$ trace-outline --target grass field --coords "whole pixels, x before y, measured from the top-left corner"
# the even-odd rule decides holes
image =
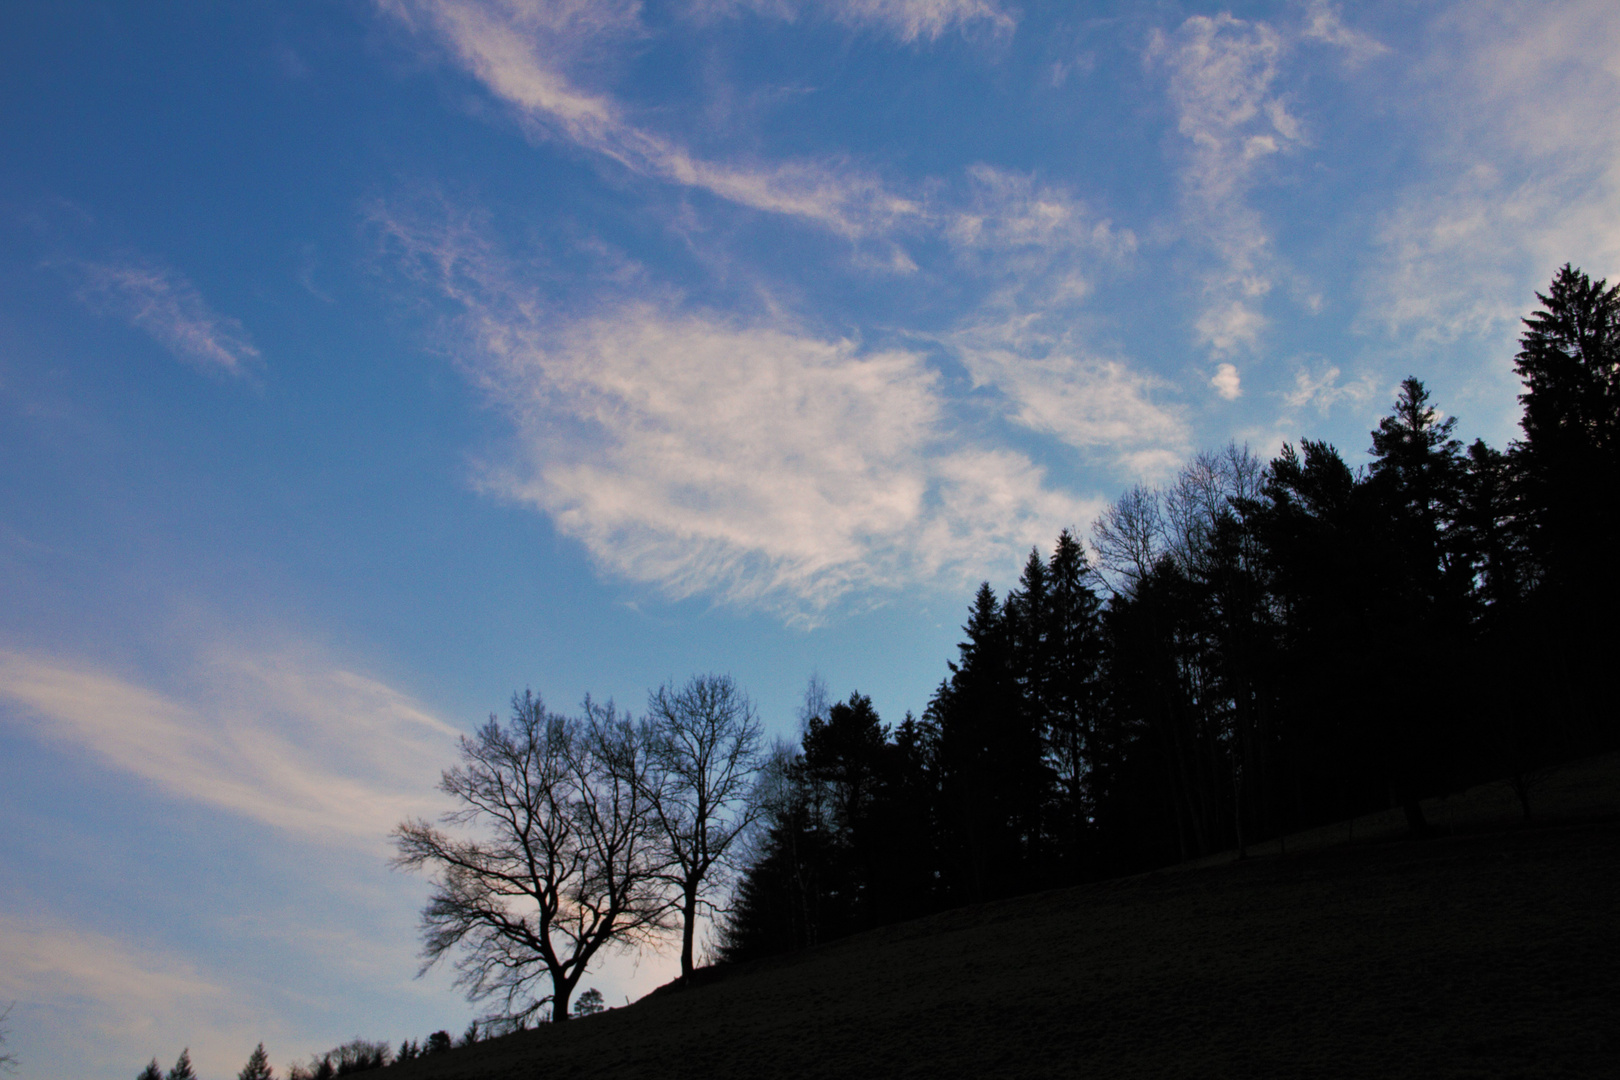
[[[521,1033],[395,1068],[398,1079],[601,1077],[725,1080],[761,1077],[1620,1077],[1620,756],[1610,756],[1544,777],[1533,827],[1518,826],[1518,806],[1503,784],[1426,805],[1436,835],[1422,842],[1403,838],[1396,812],[1292,837],[1239,861],[1230,855],[1140,876],[972,907],[867,933],[786,958],[708,974],[695,986],[666,988],[628,1007],[553,1028]]]

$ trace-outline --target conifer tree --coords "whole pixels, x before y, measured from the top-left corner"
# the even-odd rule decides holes
[[[1547,294],[1536,294],[1543,307],[1528,318],[1515,366],[1525,385],[1522,441],[1514,450],[1526,486],[1533,539],[1549,573],[1562,588],[1604,568],[1589,557],[1607,546],[1613,533],[1603,527],[1614,525],[1617,494],[1612,486],[1620,459],[1620,285],[1611,287],[1566,264],[1556,275]]]
[[[198,1080],[189,1056],[189,1048],[186,1048],[166,1075],[165,1080]]]
[[[155,1056],[138,1076],[136,1080],[163,1080],[163,1072]]]
[[[256,1047],[245,1065],[239,1074],[238,1080],[272,1080],[273,1074],[262,1041]]]

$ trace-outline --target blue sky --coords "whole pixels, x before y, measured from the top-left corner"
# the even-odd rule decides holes
[[[405,815],[438,811],[433,784],[456,738],[528,685],[563,709],[589,694],[640,709],[649,686],[703,671],[731,672],[782,736],[812,671],[836,694],[866,691],[890,722],[927,704],[977,581],[1008,587],[1029,548],[1089,522],[1127,486],[1167,480],[1192,453],[1236,439],[1267,455],[1299,435],[1328,438],[1359,459],[1401,376],[1419,374],[1465,433],[1503,446],[1516,430],[1515,322],[1566,259],[1599,276],[1620,272],[1620,15],[1611,3],[1046,3],[981,0],[401,0],[265,4],[57,2],[0,8],[0,821],[0,989],[24,1077],[124,1077],[189,1045],[205,1076],[233,1075],[261,1038],[278,1066],[358,1034],[397,1041],[472,1017],[441,971],[414,979],[422,882],[387,870],[387,829]],[[588,980],[619,1001],[670,977],[673,956],[616,957]]]

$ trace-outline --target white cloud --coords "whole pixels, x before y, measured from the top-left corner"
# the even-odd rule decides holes
[[[610,572],[678,597],[705,595],[810,622],[845,594],[923,583],[957,585],[1089,513],[1088,504],[1048,486],[1042,471],[1021,454],[965,440],[952,430],[950,406],[937,375],[915,351],[865,349],[856,341],[809,334],[785,319],[741,321],[706,312],[682,312],[674,298],[608,302],[590,316],[553,316],[475,240],[456,230],[422,233],[392,220],[383,224],[417,266],[432,266],[442,288],[465,307],[462,366],[513,424],[516,440],[480,479],[489,491],[541,509]]]
[[[647,304],[627,304],[567,326],[519,326],[480,318],[480,379],[520,432],[518,457],[488,474],[491,489],[542,509],[616,575],[657,585],[674,597],[715,593],[734,603],[784,608],[805,620],[850,590],[891,587],[952,573],[959,578],[1059,527],[1077,504],[1046,489],[1041,473],[1019,454],[948,447],[938,378],[915,352],[865,352],[851,340],[829,340],[768,326],[735,324],[708,314],[678,315]]]
[[[671,139],[636,125],[612,97],[583,90],[566,75],[559,61],[583,48],[582,42],[598,35],[623,32],[632,24],[625,5],[609,5],[613,18],[592,19],[593,4],[558,5],[515,1],[488,5],[461,0],[389,0],[380,5],[419,31],[434,35],[458,63],[516,111],[539,134],[563,138],[588,151],[610,158],[634,173],[701,190],[738,205],[810,221],[852,239],[888,229],[898,222],[916,218],[923,209],[916,201],[890,192],[879,179],[838,160],[735,164],[705,160]]]
[[[1241,395],[1241,384],[1239,372],[1235,365],[1228,363],[1222,363],[1217,366],[1217,371],[1210,381],[1219,396],[1227,400],[1234,400]]]
[[[976,385],[993,385],[1005,395],[1013,421],[1084,451],[1103,451],[1133,474],[1141,473],[1140,462],[1157,461],[1167,453],[1179,459],[1188,446],[1187,426],[1176,411],[1154,403],[1150,395],[1162,385],[1154,376],[1136,372],[1123,360],[1093,356],[1064,335],[1047,334],[1038,329],[1039,317],[1024,315],[972,325],[943,339],[963,361]]]
[[[316,840],[378,849],[394,824],[437,803],[432,793],[440,770],[453,759],[455,731],[398,692],[374,680],[297,652],[261,655],[221,649],[198,668],[187,694],[166,694],[83,662],[24,652],[0,651],[0,699],[9,703],[8,716],[43,739],[73,747],[148,782],[173,797],[200,802]]]
[[[1346,62],[1353,66],[1389,52],[1389,48],[1370,36],[1347,26],[1343,23],[1338,6],[1323,0],[1308,0],[1301,36],[1305,39],[1344,49]]]
[[[957,249],[970,253],[991,252],[1005,255],[1027,252],[1045,255],[1082,253],[1116,260],[1136,250],[1137,240],[1129,229],[1116,229],[1109,219],[1096,215],[1086,203],[1061,188],[1038,182],[1034,177],[980,163],[967,169],[970,190],[962,208],[951,211],[944,219],[945,236]]]
[[[791,21],[804,16],[822,15],[851,26],[887,32],[905,44],[923,39],[931,41],[954,29],[966,34],[983,30],[997,36],[1013,33],[1017,18],[1005,5],[994,0],[696,0],[693,9],[706,15],[744,9],[767,16]]]
[[[1218,355],[1254,346],[1266,323],[1258,302],[1271,290],[1277,270],[1272,241],[1260,215],[1246,204],[1246,196],[1268,158],[1304,143],[1302,126],[1273,87],[1287,42],[1268,24],[1241,20],[1224,13],[1215,17],[1198,16],[1187,19],[1173,35],[1154,34],[1147,58],[1167,71],[1169,97],[1177,115],[1178,131],[1187,139],[1187,158],[1181,172],[1183,208],[1189,225],[1212,251],[1220,265],[1204,275],[1205,308],[1194,324],[1198,338]]]
[[[1283,395],[1285,403],[1292,408],[1312,407],[1320,414],[1326,415],[1332,407],[1342,401],[1363,405],[1378,393],[1378,382],[1370,372],[1348,383],[1339,383],[1342,373],[1339,367],[1330,365],[1314,370],[1302,365],[1295,373],[1295,387]]]
[[[80,279],[79,299],[101,311],[127,320],[181,359],[205,371],[241,375],[260,355],[238,320],[213,311],[185,276],[147,261],[72,263],[72,268]]]
[[[873,25],[887,29],[903,41],[911,42],[920,38],[935,39],[951,29],[969,30],[984,26],[997,35],[1011,33],[1016,25],[1016,19],[1004,6],[991,0],[823,0],[822,5],[840,19],[855,24]]]
[[[1431,29],[1432,50],[1420,70],[1420,85],[1409,90],[1418,137],[1429,150],[1425,177],[1402,191],[1379,233],[1383,254],[1367,279],[1365,320],[1423,340],[1448,341],[1471,336],[1512,337],[1522,316],[1562,262],[1572,261],[1598,276],[1620,272],[1620,55],[1612,44],[1620,38],[1620,8],[1600,0],[1551,5],[1507,2],[1457,4]]]

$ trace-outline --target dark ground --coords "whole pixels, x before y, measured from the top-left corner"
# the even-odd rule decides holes
[[[1516,828],[1498,790],[1430,809],[1439,834],[1425,841],[1397,839],[1364,824],[1356,843],[1297,843],[1289,853],[1173,870],[974,907],[871,932],[779,960],[713,973],[691,988],[667,988],[626,1008],[481,1044],[389,1070],[391,1080],[570,1077],[728,1080],[759,1077],[1620,1077],[1620,758],[1610,757],[1543,785],[1552,820]]]

